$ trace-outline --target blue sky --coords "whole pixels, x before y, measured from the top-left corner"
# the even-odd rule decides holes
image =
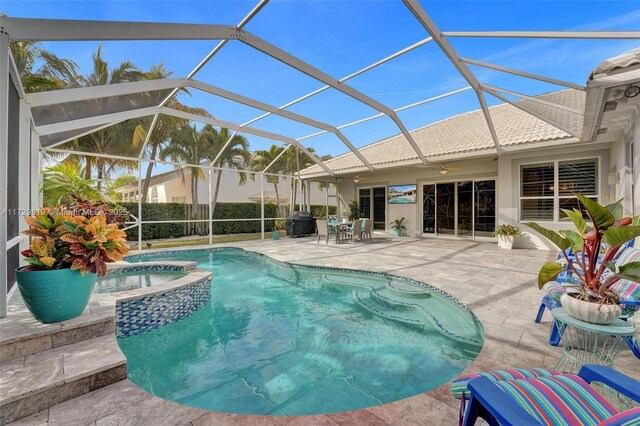
[[[426,37],[425,31],[400,1],[283,1],[273,0],[249,24],[246,29],[339,79]],[[474,30],[640,30],[640,2],[634,1],[423,1],[422,5],[443,31]],[[451,41],[461,55],[513,68],[582,84],[592,70],[603,60],[640,45],[640,40],[549,40],[456,38]],[[254,1],[60,1],[1,0],[0,11],[10,16],[23,17],[235,24],[255,5]],[[238,42],[230,42],[195,78],[277,106],[281,105],[322,86],[322,84]],[[347,83],[388,106],[396,108],[467,85],[433,42],[351,80]],[[122,60],[131,60],[143,70],[161,62],[177,76],[185,76],[217,42],[215,41],[161,42],[103,42],[104,57],[114,66]],[[339,125],[371,115],[377,112],[333,89],[294,106],[291,110],[334,125]],[[479,108],[475,95],[470,91],[398,114],[410,130],[450,116]],[[192,97],[184,96],[182,101],[188,105],[207,108],[215,117],[241,123],[261,114],[256,110],[193,91]],[[556,86],[478,68],[472,68],[482,82],[528,94],[537,94],[560,89]],[[398,133],[397,127],[386,117],[344,130],[345,135],[358,147]],[[78,63],[83,73],[89,70],[92,53],[100,42],[50,42],[47,48]],[[317,129],[276,117],[269,117],[252,126],[294,137],[315,133]],[[332,134],[304,141],[321,154],[339,155],[347,148]],[[248,135],[253,149],[262,149],[272,142]],[[493,104],[501,102],[489,96],[488,103]]]

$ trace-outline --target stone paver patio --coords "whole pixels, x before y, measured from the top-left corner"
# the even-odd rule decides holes
[[[497,369],[508,367],[552,367],[561,353],[561,348],[551,347],[547,342],[551,316],[547,312],[541,324],[533,324],[533,318],[541,297],[536,285],[537,270],[545,262],[554,258],[555,253],[535,250],[501,250],[496,245],[471,241],[394,238],[378,234],[372,243],[318,245],[315,238],[251,241],[226,245],[263,253],[280,260],[304,264],[360,269],[390,273],[423,281],[448,292],[470,307],[482,322],[486,332],[486,341],[480,354],[470,367],[470,371]],[[62,403],[14,423],[24,425],[92,424],[99,425],[215,425],[238,424],[263,425],[450,425],[457,424],[458,402],[450,397],[448,385],[393,403],[353,412],[315,416],[286,417],[246,416],[212,412],[179,405],[154,397],[127,380],[124,380]],[[617,369],[640,379],[640,361],[625,350],[616,363]]]

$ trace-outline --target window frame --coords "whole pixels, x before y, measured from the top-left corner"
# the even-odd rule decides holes
[[[573,198],[572,196],[564,195],[559,195],[559,163],[586,160],[595,160],[596,164],[596,181],[595,183],[596,193],[587,197],[594,199],[598,202],[601,202],[601,169],[601,156],[586,156],[584,157],[577,157],[565,158],[543,161],[529,162],[520,164],[518,168],[518,188],[517,186],[518,219],[520,223],[527,221],[534,221],[542,223],[561,223],[559,208],[560,206],[560,200]],[[554,193],[552,196],[522,196],[522,184],[523,186],[522,174],[523,168],[539,165],[545,165],[547,164],[553,164],[553,171],[554,181],[553,179]],[[526,200],[531,199],[535,200],[542,199],[553,199],[553,220],[533,219],[527,219],[523,218],[522,200]]]

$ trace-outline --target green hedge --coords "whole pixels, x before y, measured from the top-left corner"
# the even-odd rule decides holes
[[[208,235],[209,230],[207,222],[198,225],[181,223],[143,224],[143,240],[182,237],[188,235]],[[181,203],[143,203],[142,209],[143,213],[142,219],[146,221],[165,220],[188,220],[187,213],[192,207]],[[261,215],[260,203],[222,203],[218,202],[214,212],[214,219],[232,219],[249,218],[260,219]],[[261,224],[259,219],[252,221],[242,221],[214,222],[213,227],[213,233],[217,235],[245,233],[256,233],[261,231]],[[277,209],[275,204],[265,204],[265,218],[272,218],[277,217]],[[138,217],[138,203],[119,203],[134,216]],[[312,205],[311,212],[317,217],[325,217],[326,207],[321,205]],[[201,204],[199,210],[200,219],[208,219],[208,205]],[[129,240],[137,240],[138,228],[134,227],[127,230],[127,236]],[[274,220],[265,220],[265,232],[273,231]],[[336,206],[330,206],[330,214],[335,214]]]

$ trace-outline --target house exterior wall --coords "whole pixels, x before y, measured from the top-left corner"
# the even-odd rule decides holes
[[[370,174],[359,174],[362,180],[358,183],[354,183],[351,177],[344,177],[338,186],[341,199],[340,212],[342,217],[347,217],[348,213],[347,204],[354,199],[358,199],[358,189],[381,186],[416,184],[418,189],[417,203],[402,205],[386,203],[386,232],[391,233],[389,222],[400,217],[406,217],[407,235],[433,237],[422,233],[422,216],[423,184],[432,183],[471,180],[496,180],[496,224],[512,224],[520,227],[525,235],[516,241],[516,248],[556,249],[542,237],[522,224],[520,217],[520,165],[546,162],[592,158],[598,158],[598,198],[600,202],[607,203],[615,200],[618,194],[630,191],[630,183],[609,185],[609,174],[611,169],[617,167],[619,160],[613,159],[613,155],[621,155],[618,151],[614,151],[609,143],[581,147],[574,145],[504,153],[500,156],[480,157],[462,161],[446,162],[447,166],[463,168],[460,170],[452,170],[444,176],[439,174],[437,162],[434,169],[417,166],[407,166],[386,171],[376,171]],[[564,221],[540,222],[548,228],[559,230],[572,226]],[[634,144],[638,145],[637,130],[634,134]],[[488,237],[477,237],[478,240],[496,240]],[[631,209],[630,200],[625,207]],[[453,238],[448,235],[441,238]],[[637,171],[634,179],[638,180]]]

